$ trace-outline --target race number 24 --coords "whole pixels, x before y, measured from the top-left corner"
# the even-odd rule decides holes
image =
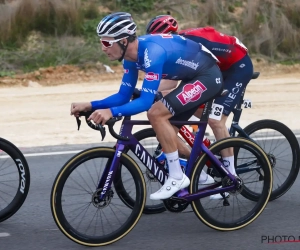
[[[243,103],[245,109],[246,108],[252,108],[252,103],[250,99],[245,99]]]

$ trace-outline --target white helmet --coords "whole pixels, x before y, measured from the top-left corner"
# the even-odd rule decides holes
[[[136,29],[136,25],[133,21],[131,14],[124,12],[116,12],[105,17],[101,20],[97,27],[97,32],[98,36],[103,37],[103,36],[112,37],[116,39],[117,39],[130,36],[135,35]]]

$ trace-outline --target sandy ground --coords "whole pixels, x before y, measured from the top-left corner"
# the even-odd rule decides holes
[[[91,143],[100,143],[100,138],[99,132],[92,130],[83,122],[80,131],[77,131],[77,126],[74,117],[70,116],[69,111],[71,102],[80,101],[89,101],[103,98],[110,94],[114,93],[118,90],[120,81],[116,80],[108,80],[110,81],[92,82],[60,85],[54,86],[29,85],[25,86],[19,85],[10,87],[4,86],[0,87],[0,107],[1,111],[0,136],[9,140],[20,147]],[[264,119],[274,119],[282,122],[294,130],[300,129],[300,119],[299,115],[300,99],[300,72],[274,74],[263,74],[257,79],[250,82],[246,92],[245,98],[252,100],[252,108],[244,110],[239,124],[243,127],[257,120]],[[145,113],[134,116],[137,120],[146,118]],[[104,141],[116,141],[109,134]],[[142,130],[142,126],[135,126],[134,131]],[[115,128],[119,129],[120,122]],[[229,118],[228,126],[231,124]]]

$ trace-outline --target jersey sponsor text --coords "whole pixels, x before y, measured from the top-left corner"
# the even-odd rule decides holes
[[[180,57],[181,58],[177,59],[176,64],[180,64],[191,68],[195,70],[198,68],[199,64],[200,63],[195,63],[193,60],[191,61],[184,60]]]
[[[152,81],[159,80],[159,74],[153,73],[154,72],[149,72],[145,75],[145,79],[149,81]]]
[[[207,90],[207,88],[198,80],[192,84],[190,83],[185,85],[183,88],[182,92],[180,93],[176,96],[180,102],[184,105],[188,104],[190,102],[194,102],[200,99],[201,96],[203,92]]]

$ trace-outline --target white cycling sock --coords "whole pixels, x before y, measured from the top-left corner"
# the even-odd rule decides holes
[[[234,156],[231,156],[227,157],[223,157],[223,163],[226,168],[227,166],[227,168],[231,174],[236,175],[237,175],[235,170],[234,163]]]
[[[169,176],[171,176],[173,178],[180,180],[183,178],[183,174],[182,169],[180,165],[179,160],[178,150],[174,151],[176,152],[169,153],[165,153],[166,158],[168,163],[169,169]]]

